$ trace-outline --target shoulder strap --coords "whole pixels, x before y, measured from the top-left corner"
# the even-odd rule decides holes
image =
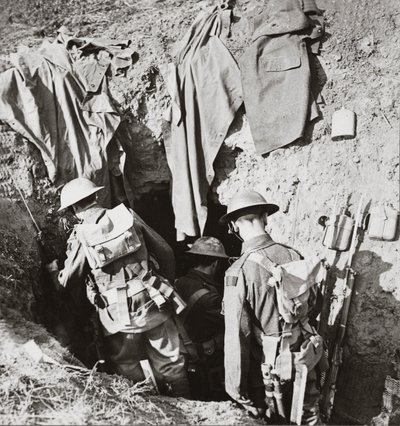
[[[263,246],[252,248],[244,252],[242,255],[233,266],[234,266],[234,269],[241,269],[246,260],[248,259],[251,254],[259,250],[264,249],[276,244],[277,243],[271,240]]]
[[[296,249],[292,247],[282,243],[279,243],[279,245],[280,245],[288,249],[288,250],[292,250],[293,251],[297,254],[298,254],[301,260],[305,259],[304,258],[302,254]]]
[[[180,335],[183,344],[192,361],[194,361],[195,362],[199,360],[199,355],[196,347],[192,340],[190,338],[182,322],[182,319],[177,316],[178,315],[173,314],[172,316],[176,326],[179,335]]]
[[[203,296],[208,293],[210,291],[204,288],[201,288],[195,292],[190,296],[186,302],[186,307],[180,316],[181,320],[184,321],[196,302]]]
[[[253,253],[261,249],[265,249],[277,243],[272,240],[262,246],[258,247],[252,248],[244,252],[240,258],[229,268],[225,276],[225,284],[228,286],[236,286],[240,272],[245,262],[249,257]]]

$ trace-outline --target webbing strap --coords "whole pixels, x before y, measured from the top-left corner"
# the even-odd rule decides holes
[[[198,352],[196,347],[192,340],[190,338],[184,326],[183,325],[182,321],[177,315],[173,314],[173,318],[179,334],[186,349],[192,361],[198,361],[200,360]]]
[[[145,290],[145,288],[140,280],[133,280],[125,284],[127,285],[126,297],[131,297]],[[108,304],[109,305],[113,305],[111,304],[117,303],[117,288],[112,288],[101,293],[101,295],[105,297]]]
[[[290,342],[292,335],[291,324],[284,323],[283,332],[281,341],[280,354],[280,361],[279,372],[281,380],[287,381],[292,379],[292,363],[293,365],[292,357],[292,353],[290,349]]]
[[[186,302],[186,307],[182,313],[180,317],[182,321],[184,321],[196,302],[203,296],[208,293],[210,291],[204,288],[201,288],[195,292],[190,296]]]
[[[243,258],[246,254],[246,260],[250,254],[259,250],[265,249],[270,247],[273,245],[277,244],[275,241],[271,240],[270,241],[262,246],[249,249],[249,250],[244,252],[242,256]]]
[[[248,259],[256,263],[264,269],[271,273],[270,269],[277,266],[277,264],[275,263],[265,255],[261,255],[263,254],[256,252],[254,252],[249,255]],[[273,287],[275,283],[268,281],[267,285]]]
[[[118,322],[122,325],[130,325],[130,322],[131,324],[129,312],[127,300],[127,286],[124,286],[116,289],[117,301]]]
[[[279,336],[270,336],[263,334],[261,334],[262,343],[264,358],[264,363],[271,366],[271,368],[275,368],[275,362],[277,354],[278,347],[279,341],[280,343],[281,337]]]
[[[259,250],[260,250],[271,247],[273,245],[278,244],[271,240],[263,246],[252,248],[244,252],[241,256],[234,264],[234,270],[240,270],[245,262],[251,254]]]

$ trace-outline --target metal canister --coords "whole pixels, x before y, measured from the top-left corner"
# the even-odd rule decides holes
[[[323,245],[330,249],[338,251],[344,251],[348,250],[351,242],[351,238],[352,232],[354,225],[354,220],[345,213],[345,209],[342,209],[341,214],[332,217],[328,219],[327,225],[325,229],[325,233],[323,239]]]
[[[332,131],[331,136],[332,140],[345,139],[353,139],[356,135],[356,115],[353,111],[343,108],[339,110],[334,112],[332,116]]]
[[[369,214],[368,232],[368,236],[370,239],[390,241],[395,240],[398,221],[398,211],[391,206],[387,205],[379,205],[372,208]]]

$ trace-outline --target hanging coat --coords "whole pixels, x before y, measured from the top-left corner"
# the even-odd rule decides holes
[[[266,6],[263,12],[256,10],[256,14],[250,19],[253,29],[252,43],[242,56],[239,62],[241,71],[245,108],[257,154],[265,154],[291,143],[303,136],[306,124],[318,116],[316,106],[310,90],[311,79],[308,53],[305,38],[307,31],[311,24],[309,20],[301,9],[298,0],[271,0]]]
[[[194,236],[202,234],[207,217],[207,194],[214,175],[213,163],[236,113],[242,102],[240,74],[237,64],[218,36],[229,31],[230,16],[231,11],[223,11],[216,7],[210,7],[198,16],[192,26],[176,48],[176,64],[170,64],[163,74],[171,99],[171,106],[167,119],[170,124],[164,133],[164,139],[167,159],[172,175],[172,202],[175,215],[175,226],[178,232],[178,239],[184,239],[185,235]]]
[[[100,185],[108,186],[107,147],[121,121],[119,114],[109,94],[106,74],[110,67],[119,72],[131,64],[128,58],[134,53],[128,46],[130,42],[113,43],[108,40],[100,40],[95,46],[92,38],[88,43],[83,39],[72,39],[62,28],[58,38],[53,44],[45,40],[37,50],[27,48],[9,57],[15,67],[0,74],[0,120],[7,122],[12,128],[38,147],[47,169],[49,177],[56,185],[60,185],[78,176],[84,176],[90,178]],[[123,59],[118,59],[120,50]],[[110,194],[104,190],[104,195]]]

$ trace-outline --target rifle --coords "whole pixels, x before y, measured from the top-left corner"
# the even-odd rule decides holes
[[[10,169],[8,170],[11,180],[21,199],[27,212],[29,215],[36,231],[36,237],[42,262],[42,271],[48,278],[41,283],[39,290],[33,287],[34,295],[39,306],[39,311],[45,315],[41,318],[48,326],[55,327],[59,325],[66,308],[63,291],[57,280],[58,270],[56,258],[53,252],[49,250],[45,243],[42,230],[39,226],[25,198]],[[52,284],[47,286],[47,283]]]
[[[336,391],[336,385],[339,369],[341,367],[343,359],[343,341],[345,336],[346,328],[353,289],[354,287],[356,273],[352,268],[352,260],[357,246],[358,238],[358,231],[361,224],[362,214],[363,196],[362,196],[358,205],[348,258],[346,265],[345,281],[346,285],[346,295],[343,303],[339,325],[336,333],[333,350],[330,359],[330,369],[325,382],[322,401],[321,414],[323,415],[325,423],[329,421],[332,413]]]

